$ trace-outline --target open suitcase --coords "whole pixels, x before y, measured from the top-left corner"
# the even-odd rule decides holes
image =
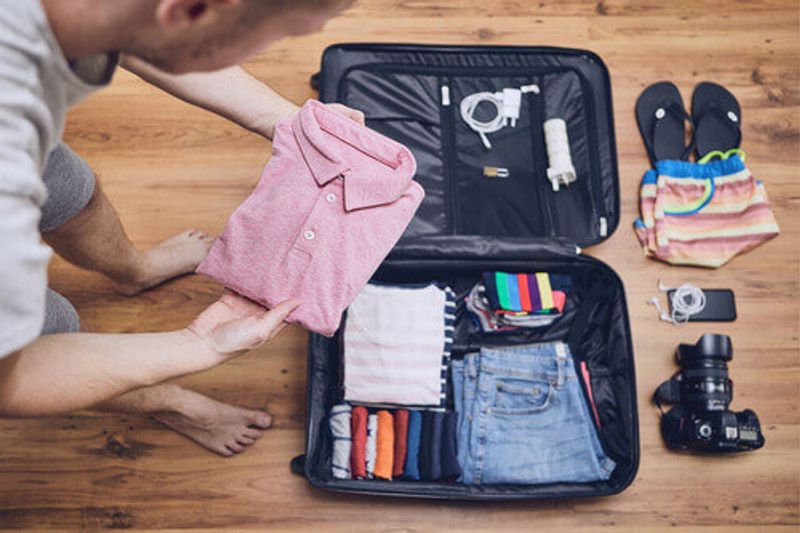
[[[340,333],[330,339],[313,333],[309,336],[306,452],[292,461],[293,472],[305,476],[314,486],[334,491],[395,496],[479,500],[577,498],[609,495],[623,491],[634,479],[640,458],[634,363],[628,314],[622,281],[608,265],[581,253],[581,248],[603,241],[619,223],[619,189],[609,73],[599,57],[588,51],[543,47],[476,47],[381,44],[345,44],[330,46],[323,55],[321,72],[312,78],[323,102],[340,102],[363,111],[370,127],[410,147],[418,163],[417,178],[427,195],[402,239],[375,275],[374,280],[397,283],[446,282],[459,297],[453,357],[483,345],[513,345],[558,340],[566,341],[577,360],[585,361],[590,368],[593,397],[601,423],[599,437],[605,454],[618,464],[608,481],[535,485],[467,485],[455,483],[334,479],[331,473],[332,439],[327,419],[330,408],[340,401]],[[487,337],[470,329],[463,304],[464,296],[485,270],[516,272],[545,271],[570,274],[574,284],[562,317],[550,326]],[[539,92],[523,94],[519,123],[492,134],[490,151],[460,117],[458,103],[468,94],[536,84]],[[544,117],[565,118],[577,181],[555,193],[544,175],[548,166],[542,130]],[[485,166],[508,168],[508,179],[487,179],[482,171]]]

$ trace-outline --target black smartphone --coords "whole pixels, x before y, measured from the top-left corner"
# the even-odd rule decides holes
[[[729,289],[702,289],[706,297],[706,304],[703,310],[699,313],[690,316],[689,322],[728,322],[735,321],[737,316],[734,293]],[[675,291],[671,289],[668,293],[668,300],[670,308],[670,313],[672,310],[672,301]]]

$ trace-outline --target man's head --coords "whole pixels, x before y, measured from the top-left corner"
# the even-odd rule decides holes
[[[129,30],[123,51],[139,57],[163,70],[176,73],[215,70],[238,64],[266,48],[269,44],[286,36],[305,34],[319,30],[325,21],[350,5],[353,0],[133,0],[133,4],[126,2],[134,11],[136,27]]]

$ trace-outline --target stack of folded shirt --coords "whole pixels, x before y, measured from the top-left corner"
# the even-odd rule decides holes
[[[425,411],[400,409],[392,411],[383,409],[370,413],[367,407],[342,404],[333,407],[331,411],[331,428],[333,436],[332,473],[336,479],[379,479],[386,480],[399,479],[419,481],[454,481],[461,475],[456,446],[456,430],[457,414],[452,411]],[[349,428],[334,421],[342,413],[347,413],[351,424]],[[349,459],[345,454],[350,452]]]
[[[482,282],[475,285],[466,300],[467,308],[480,325],[482,332],[496,332],[513,330],[519,328],[530,328],[547,326],[560,316],[565,306],[567,293],[571,284],[571,276],[545,273],[510,273],[494,271],[483,273]]]
[[[434,285],[391,285],[369,284],[358,295],[348,309],[343,333],[344,401],[377,406],[401,406],[433,408],[443,408],[446,395],[446,378],[453,338],[455,314],[455,299],[452,290]]]

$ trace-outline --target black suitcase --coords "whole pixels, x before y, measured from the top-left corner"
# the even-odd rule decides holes
[[[342,492],[412,497],[480,500],[572,498],[612,495],[628,487],[636,475],[640,458],[634,363],[628,314],[622,281],[608,265],[581,253],[580,248],[603,241],[619,223],[619,189],[609,74],[600,57],[588,51],[543,47],[476,47],[381,44],[342,44],[329,47],[323,55],[321,71],[311,79],[324,102],[341,102],[365,112],[368,126],[410,147],[418,163],[417,179],[427,194],[404,236],[373,278],[391,282],[446,281],[462,299],[484,270],[563,272],[573,275],[573,287],[562,317],[549,327],[487,337],[470,329],[463,305],[457,311],[454,357],[486,344],[518,344],[566,339],[575,357],[589,364],[594,399],[602,425],[599,435],[605,453],[618,464],[609,481],[536,485],[471,485],[411,481],[341,480],[331,477],[331,438],[327,415],[331,407],[341,400],[339,334],[330,339],[313,333],[309,337],[306,453],[293,459],[292,469],[317,487]],[[492,150],[486,150],[480,138],[459,116],[458,104],[466,94],[534,84],[540,92],[524,94],[518,124],[491,134]],[[547,115],[566,119],[577,181],[555,193],[544,174],[548,165],[541,124]],[[489,179],[482,174],[484,166],[508,168],[509,178]]]

